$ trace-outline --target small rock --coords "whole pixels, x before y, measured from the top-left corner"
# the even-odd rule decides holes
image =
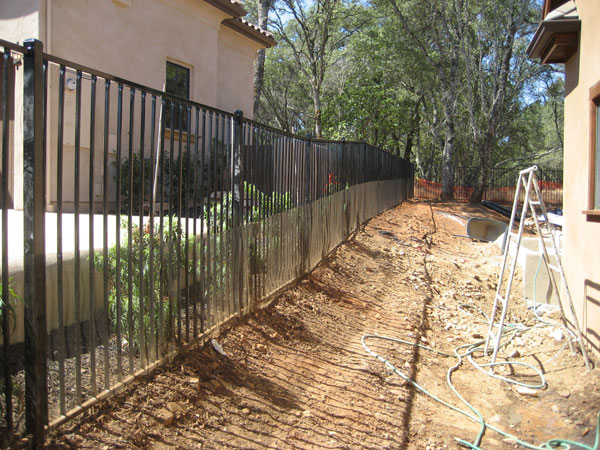
[[[183,413],[185,412],[185,409],[183,405],[179,402],[168,402],[167,405],[167,409],[174,414]]]
[[[501,441],[510,445],[515,445],[517,444],[517,440],[513,438],[505,438]]]
[[[549,333],[549,335],[557,341],[562,341],[564,338],[564,334],[562,329],[560,328],[558,328]]]
[[[581,435],[582,437],[587,435],[590,431],[590,429],[588,428],[586,428],[581,431]]]
[[[307,418],[311,416],[311,412],[309,410],[305,410],[304,412],[303,410],[302,416]]]
[[[489,419],[489,422],[492,423],[500,423],[502,419],[501,415],[497,414]]]
[[[483,339],[484,336],[480,333],[475,332],[474,334],[473,332],[471,336],[475,339]]]
[[[223,386],[221,382],[219,380],[215,379],[211,379],[209,382],[211,386],[215,389],[219,389]]]
[[[515,349],[507,355],[509,356],[507,357],[512,358],[516,358],[520,356],[522,356],[521,355],[518,349]]]
[[[517,391],[519,394],[528,396],[537,397],[538,393],[538,391],[534,389],[523,386],[519,386],[517,389]]]
[[[227,356],[222,347],[215,339],[212,339],[210,342],[212,346],[216,352],[223,356]]]
[[[243,413],[241,414],[248,415],[250,414],[250,412],[249,408],[243,408],[241,412]]]
[[[261,351],[259,352],[266,353],[267,351],[267,347],[263,344],[259,344],[261,343],[257,344],[256,345],[256,350]]]
[[[553,406],[552,404],[551,410],[556,413],[559,413],[560,411],[560,407],[559,409],[558,405],[554,404]]]
[[[571,394],[572,393],[568,390],[566,389],[558,392],[559,395],[564,398],[569,398]]]
[[[173,422],[175,418],[175,416],[172,412],[165,408],[162,408],[157,411],[157,418],[162,425],[166,426],[170,426]]]

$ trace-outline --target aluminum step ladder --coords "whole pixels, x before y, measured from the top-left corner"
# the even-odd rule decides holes
[[[590,371],[591,367],[566,279],[556,242],[539,187],[536,174],[537,166],[533,166],[520,171],[509,225],[507,230],[503,248],[503,259],[497,285],[492,312],[489,321],[489,328],[484,353],[489,355],[489,347],[493,347],[491,363],[495,364],[501,343],[511,290],[517,263],[518,255],[521,243],[526,215],[529,210],[533,218],[537,233],[539,237],[543,260],[548,271],[551,284],[559,299],[559,304],[563,326],[569,331],[563,305],[563,299],[556,280],[554,271],[560,273],[565,299],[569,306],[573,319],[575,330],[580,346],[586,368]],[[544,219],[545,228],[552,244],[553,255],[556,261],[556,265],[552,265],[538,216],[540,212]],[[516,238],[516,248],[509,275],[505,281],[504,276],[506,269],[510,245],[513,238]],[[524,198],[521,211],[518,233],[512,232],[518,207],[521,189],[524,189]],[[571,333],[567,331],[567,337],[571,350],[575,351],[571,339]],[[501,309],[499,322],[495,323],[498,309]],[[489,371],[494,371],[491,365]]]

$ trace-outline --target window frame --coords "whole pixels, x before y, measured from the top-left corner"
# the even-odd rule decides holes
[[[177,62],[167,58],[165,66],[165,93],[171,95],[177,96],[186,100],[190,100],[191,93],[192,67],[185,65],[180,62]],[[174,66],[178,70],[183,69],[187,75],[186,91],[187,89],[186,96],[182,96],[175,92],[169,92],[168,85],[169,80],[168,75],[168,70],[169,66]],[[170,108],[167,108],[163,113],[165,120],[165,130],[179,130],[179,126],[176,119],[175,127],[172,126],[170,122]],[[180,130],[185,133],[188,131],[185,120]]]
[[[600,183],[600,171],[596,171],[597,160],[597,156],[600,157],[600,81],[589,89],[590,119],[589,129],[590,131],[588,190],[588,209],[583,211],[584,214],[600,219],[600,191],[598,194],[599,198],[596,198],[596,192],[597,184]]]

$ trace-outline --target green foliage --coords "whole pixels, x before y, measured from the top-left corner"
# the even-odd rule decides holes
[[[294,3],[290,1],[281,1],[272,20],[278,46],[267,51],[262,108],[259,119],[271,125],[301,134],[314,133],[316,114],[314,107],[314,90],[319,89],[321,104],[322,136],[330,139],[364,140],[415,162],[417,174],[425,176],[441,164],[444,149],[452,145],[452,151],[447,154],[452,164],[474,166],[520,165],[542,161],[545,167],[560,167],[562,163],[562,74],[552,66],[542,66],[526,57],[526,49],[539,19],[540,1],[516,0],[466,2],[451,0],[434,3],[420,0],[374,0],[370,3],[338,2],[332,9],[334,17],[339,10],[348,11],[351,19],[338,25],[332,20],[327,48],[319,47],[323,29],[313,14],[319,8],[325,8],[327,1]],[[328,57],[321,60],[311,59],[311,50],[322,50]]]
[[[197,194],[223,190],[223,186],[228,186],[229,179],[226,173],[227,165],[227,146],[214,137],[209,147],[205,150],[208,155],[208,160],[203,164],[201,160],[200,149],[195,155],[195,150],[184,149],[181,154],[171,156],[167,150],[161,155],[157,169],[157,184],[156,201],[161,202],[161,187],[165,203],[171,205],[171,211],[177,211],[180,199],[184,209],[186,200],[191,203],[195,189]],[[120,189],[121,199],[121,212],[128,212],[130,196],[130,169],[133,173],[133,189],[132,194],[134,214],[138,214],[140,202],[142,177],[142,160],[139,154],[134,153],[132,168],[128,156],[121,159],[120,169],[121,183]],[[144,202],[149,204],[152,194],[152,172],[156,162],[148,158],[144,158],[143,163]],[[114,160],[113,167],[117,168],[118,163]]]
[[[185,253],[186,237],[178,220],[172,219],[171,224],[166,218],[161,234],[158,223],[151,235],[148,225],[144,228],[141,237],[139,225],[133,224],[129,234],[127,222],[124,218],[121,225],[125,233],[122,237],[119,252],[116,245],[108,249],[108,268],[109,290],[108,294],[110,315],[113,327],[119,325],[123,336],[129,331],[128,321],[130,313],[133,323],[133,346],[137,343],[140,336],[141,307],[143,307],[143,315],[145,334],[149,333],[150,321],[154,321],[154,327],[158,329],[161,306],[164,319],[163,326],[167,327],[169,314],[173,314],[172,298],[176,280],[180,275],[185,262]],[[105,262],[102,251],[94,254],[94,265],[98,271],[103,271]],[[131,311],[129,305],[129,280],[131,276],[132,284]],[[154,316],[150,315],[151,301],[154,306]],[[130,259],[129,237],[131,237],[131,266]],[[150,244],[154,254],[150,255]],[[163,251],[161,258],[160,251],[161,246]]]
[[[268,195],[259,190],[256,186],[250,183],[244,182],[244,194],[247,206],[244,215],[247,221],[253,222],[261,220],[268,216],[280,213],[293,208],[293,204],[290,192],[280,193],[275,191]],[[213,229],[220,229],[222,223],[223,229],[229,229],[232,225],[232,193],[228,190],[223,198],[223,201],[214,202],[211,206],[204,211],[204,217],[208,224]],[[253,198],[253,205],[249,204]]]
[[[13,330],[16,325],[16,316],[15,307],[17,303],[20,299],[20,297],[14,290],[12,286],[12,279],[10,279],[7,287],[8,295],[8,303],[5,303],[3,294],[4,290],[4,285],[0,283],[0,323],[3,319],[4,315],[5,308],[8,313],[9,323],[13,324]]]

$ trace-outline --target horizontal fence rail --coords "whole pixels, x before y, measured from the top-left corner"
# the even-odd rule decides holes
[[[503,203],[513,202],[516,191],[516,182],[521,168],[504,168],[500,167],[490,169],[490,181],[484,191],[483,199]],[[548,205],[561,206],[563,199],[563,170],[540,168],[539,172],[540,188],[544,202]],[[478,176],[481,170],[479,167],[459,166],[453,170],[454,182],[453,193],[456,200],[469,200],[477,181]],[[439,198],[442,192],[441,169],[436,167],[424,176],[414,178],[414,195],[421,198]]]
[[[0,40],[4,55],[0,66],[2,182],[2,252],[0,412],[1,446],[8,446],[21,436],[29,435],[34,445],[42,442],[45,430],[71,417],[219,327],[231,318],[248,312],[306,273],[367,219],[413,196],[413,165],[363,142],[327,141],[298,137],[243,118],[242,112],[227,113],[46,54],[38,40],[20,46]],[[23,104],[23,136],[19,135],[14,106]]]

